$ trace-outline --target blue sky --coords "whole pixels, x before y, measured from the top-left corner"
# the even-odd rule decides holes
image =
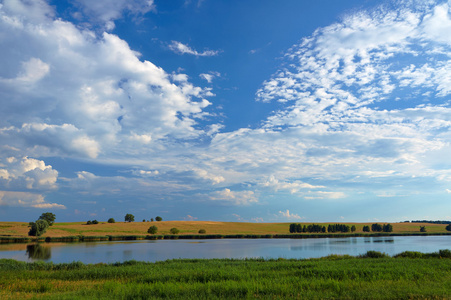
[[[133,213],[137,221],[161,216],[167,220],[202,220],[268,222],[348,222],[397,221],[423,219],[449,220],[451,193],[451,109],[450,105],[451,85],[451,3],[444,1],[311,1],[115,0],[22,1],[2,0],[0,9],[0,221],[31,221],[47,210],[55,213],[58,221],[106,220],[111,217],[122,221],[126,213]]]

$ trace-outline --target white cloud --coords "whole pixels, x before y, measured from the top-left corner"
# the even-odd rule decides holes
[[[279,211],[279,215],[280,215],[285,218],[289,220],[300,220],[303,218],[297,214],[291,213],[290,213],[288,209],[285,211]]]
[[[75,0],[73,1],[83,9],[84,15],[77,13],[74,17],[82,18],[87,15],[91,20],[103,23],[107,30],[112,30],[115,26],[113,21],[122,18],[123,13],[129,13],[136,16],[144,15],[151,11],[155,11],[156,8],[153,0],[98,0],[94,1],[86,0]]]
[[[212,83],[213,79],[221,76],[222,75],[218,72],[212,72],[214,71],[207,73],[202,73],[198,76],[201,78],[205,80],[209,83]]]
[[[199,51],[193,49],[187,45],[177,41],[172,41],[169,45],[169,49],[176,53],[181,55],[186,54],[193,55],[199,57],[213,56],[217,56],[218,55],[220,51],[216,50],[205,50],[202,52],[197,52]]]
[[[219,191],[213,192],[208,195],[208,200],[221,202],[225,204],[240,205],[238,206],[245,205],[249,205],[253,203],[257,203],[258,199],[253,191],[233,191],[227,188]]]
[[[44,161],[26,157],[20,158],[9,157],[0,161],[0,189],[9,189],[18,190],[25,189],[29,190],[31,189],[44,190],[56,188],[56,183],[58,176],[58,172],[49,165],[46,165]]]
[[[46,203],[43,195],[28,192],[0,191],[0,206],[11,206],[22,207],[45,208],[50,208],[65,209],[67,208],[63,205],[55,203]]]

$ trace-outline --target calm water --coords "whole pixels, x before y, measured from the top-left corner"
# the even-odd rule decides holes
[[[100,242],[76,243],[44,243],[37,245],[16,244],[0,245],[0,258],[10,258],[23,261],[31,261],[42,260],[57,263],[80,261],[84,263],[105,263],[120,262],[129,260],[148,261],[152,262],[178,258],[252,258],[256,257],[271,258],[311,258],[322,257],[332,254],[347,254],[356,256],[365,253],[371,249],[393,255],[405,251],[435,252],[441,249],[451,249],[451,236],[428,236],[402,237],[374,237],[299,239],[224,239],[202,240],[176,240]]]

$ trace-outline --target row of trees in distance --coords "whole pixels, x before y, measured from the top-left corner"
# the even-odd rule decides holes
[[[327,233],[344,232],[342,233],[351,232],[356,232],[356,226],[354,225],[350,226],[345,224],[330,224],[326,227],[325,225],[315,224],[304,225],[300,224],[292,223],[289,228],[290,233],[324,233],[329,232]],[[394,227],[390,224],[385,224],[381,225],[381,224],[376,223],[371,225],[371,229],[368,225],[363,226],[363,232],[369,232],[371,231],[376,232],[392,232]]]

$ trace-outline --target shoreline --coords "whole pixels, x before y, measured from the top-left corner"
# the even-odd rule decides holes
[[[243,239],[304,239],[327,238],[340,238],[363,237],[378,237],[411,236],[438,236],[451,235],[451,232],[436,232],[432,233],[424,232],[394,233],[389,233],[379,232],[377,233],[337,233],[299,234],[264,234],[260,235],[256,234],[230,234],[226,235],[218,234],[196,234],[192,235],[188,234],[176,235],[116,235],[94,236],[86,236],[82,235],[74,236],[50,237],[8,237],[0,236],[0,244],[36,243],[68,242],[66,243],[87,242],[110,241],[145,240],[163,240],[186,239]]]

